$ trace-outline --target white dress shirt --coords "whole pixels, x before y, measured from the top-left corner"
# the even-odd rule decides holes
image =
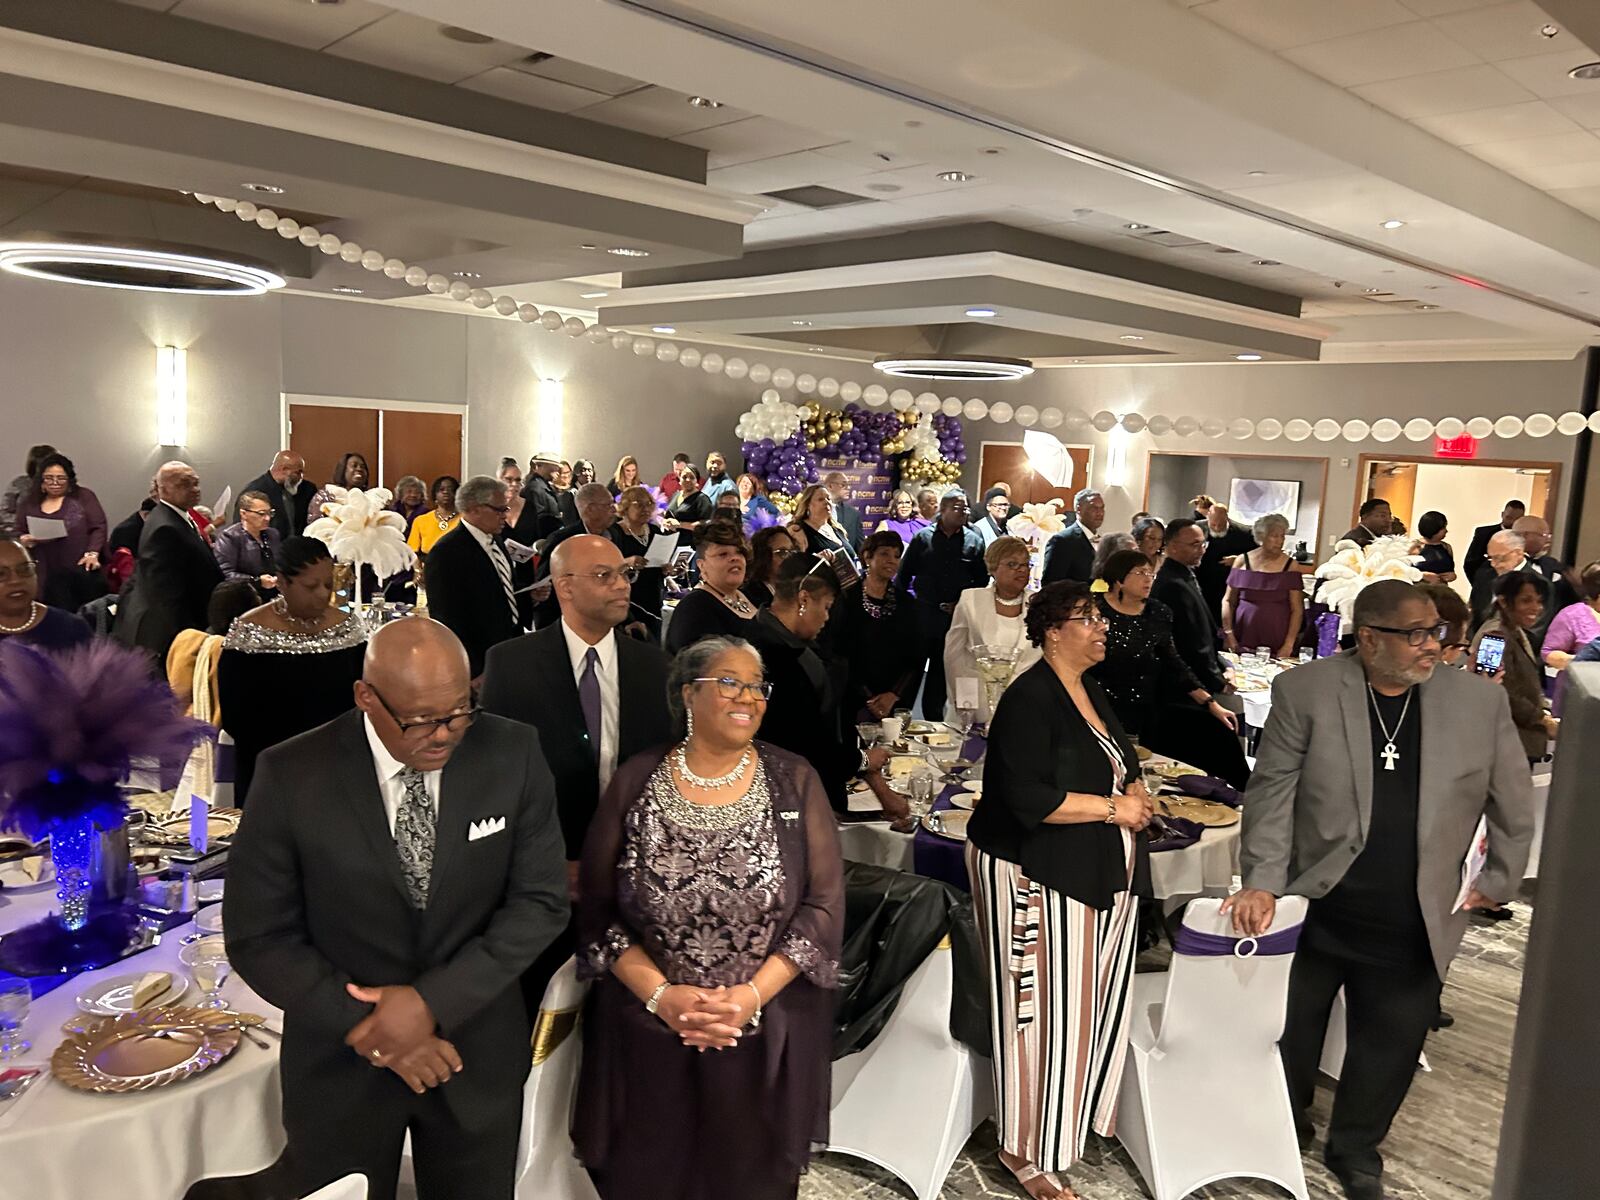
[[[616,635],[613,629],[594,648],[597,653],[596,675],[600,686],[602,728],[598,755],[599,787],[603,793],[617,768],[620,715],[620,685],[618,677]],[[590,645],[570,628],[563,617],[560,624],[569,654],[575,683],[581,681]]]
[[[162,499],[160,502],[168,507],[181,516],[186,524],[198,534],[199,528],[195,520],[189,511]]]
[[[379,737],[369,717],[363,715],[363,722],[391,835],[394,833],[399,807],[406,791],[399,775],[406,767],[389,753]],[[440,784],[442,773],[441,769],[423,773],[424,783],[431,800],[436,818],[439,808]]]
[[[504,563],[506,570],[506,579],[515,581],[510,558],[494,538],[463,518],[458,525],[468,532],[490,558],[492,563],[498,561]],[[520,627],[521,623],[520,614],[516,610],[516,601],[508,595],[508,602]]]

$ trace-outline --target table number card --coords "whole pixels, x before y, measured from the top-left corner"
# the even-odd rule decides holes
[[[957,677],[954,682],[954,707],[958,709],[977,710],[980,705],[979,679],[972,677]]]
[[[206,852],[208,845],[209,821],[209,805],[206,799],[200,795],[191,794],[189,838],[190,844],[195,852],[202,855]]]

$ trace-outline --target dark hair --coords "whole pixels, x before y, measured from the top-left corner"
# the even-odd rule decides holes
[[[148,497],[141,501],[138,512],[148,515],[161,502],[153,497]]]
[[[1587,602],[1600,597],[1600,560],[1589,564],[1583,568],[1579,578],[1579,589],[1581,597]]]
[[[1009,495],[1003,488],[992,486],[984,492],[982,504],[986,508],[991,501],[997,496],[1004,497],[1009,501]]]
[[[521,465],[519,460],[511,456],[502,456],[498,470],[502,472],[509,467],[515,467],[521,470]]]
[[[1379,507],[1391,507],[1389,500],[1379,497],[1372,497],[1363,502],[1359,509],[1359,517],[1364,518]]]
[[[1358,630],[1366,626],[1392,624],[1401,606],[1419,595],[1415,586],[1405,581],[1397,579],[1382,579],[1368,585],[1358,593],[1352,606],[1351,619],[1352,627]]]
[[[44,495],[43,490],[42,477],[45,471],[51,467],[61,467],[67,476],[67,495],[74,495],[78,489],[76,474],[72,461],[64,455],[57,452],[51,452],[41,457],[32,476],[33,481],[32,498],[35,502],[41,501]]]
[[[810,556],[802,556],[785,561],[771,585],[775,599],[786,603],[794,601],[803,593],[813,596],[828,595],[837,596],[840,590],[838,578],[832,569],[820,560]]]
[[[1419,517],[1417,523],[1417,533],[1425,539],[1430,539],[1447,527],[1447,519],[1443,513],[1430,510]]]
[[[313,565],[331,559],[331,554],[325,542],[315,538],[302,536],[292,536],[283,540],[274,561],[277,575],[282,579],[291,580]]]
[[[672,460],[674,464],[681,463],[688,465],[692,465],[694,458],[686,452],[679,452],[674,455]]]
[[[880,529],[867,537],[861,546],[860,557],[863,562],[867,561],[878,551],[892,547],[898,553],[903,553],[905,544],[901,536],[893,530]]]
[[[1142,552],[1137,550],[1120,550],[1112,553],[1105,561],[1100,572],[1100,578],[1113,587],[1123,583],[1129,574],[1138,569],[1150,569],[1152,560]]]
[[[1143,537],[1152,527],[1162,531],[1164,540],[1166,527],[1165,523],[1147,513],[1132,522],[1131,535],[1137,544]]]
[[[730,489],[719,493],[714,506],[718,509],[730,509],[737,513],[742,513],[742,504],[736,491]],[[732,502],[724,506],[723,500],[728,500]]]
[[[47,457],[56,453],[56,448],[48,444],[37,444],[30,447],[25,458],[25,469],[24,474],[31,478],[37,474],[40,461]]]
[[[1043,646],[1047,631],[1063,623],[1082,607],[1094,605],[1094,599],[1088,585],[1074,580],[1047,583],[1030,599],[1025,616],[1025,626],[1029,642],[1038,648]]]
[[[349,460],[353,458],[360,460],[367,472],[369,485],[371,481],[371,467],[361,452],[349,451],[341,455],[329,481],[336,486],[347,487],[347,468]]]
[[[1541,575],[1532,571],[1510,571],[1496,579],[1493,589],[1493,594],[1496,604],[1503,609],[1516,601],[1525,586],[1534,587],[1542,602],[1547,600],[1551,591],[1550,583]]]
[[[752,556],[749,574],[754,581],[765,583],[767,575],[772,571],[775,560],[773,544],[780,535],[788,539],[792,544],[794,540],[783,525],[765,527],[755,532],[750,541]]]
[[[1508,508],[1515,508],[1521,510],[1526,513],[1526,503],[1520,499],[1512,498],[1503,505],[1503,509]]]
[[[214,588],[208,601],[207,614],[207,631],[212,634],[226,635],[235,619],[261,603],[261,598],[254,585],[248,580],[237,579],[225,581]]]
[[[1200,522],[1190,518],[1177,518],[1166,524],[1163,540],[1163,546],[1169,545],[1178,534],[1191,527],[1198,527]]]
[[[1137,544],[1130,533],[1115,533],[1102,536],[1091,566],[1091,579],[1103,577],[1103,571],[1106,564],[1113,555],[1126,551],[1137,551]]]
[[[441,475],[433,480],[429,487],[428,494],[428,500],[436,500],[439,489],[444,483],[450,483],[457,492],[460,487],[460,480],[451,475]]]
[[[734,547],[742,553],[748,565],[751,560],[751,552],[749,544],[743,533],[742,524],[725,521],[711,521],[702,524],[696,529],[695,542],[701,556],[710,545],[720,545]]]
[[[681,477],[682,474],[687,472],[693,474],[697,483],[703,482],[705,477],[700,468],[692,462],[686,462],[676,473]]]
[[[1445,584],[1421,583],[1414,586],[1416,591],[1425,595],[1433,602],[1441,620],[1450,627],[1446,641],[1455,642],[1463,641],[1472,616],[1470,606],[1454,589]]]

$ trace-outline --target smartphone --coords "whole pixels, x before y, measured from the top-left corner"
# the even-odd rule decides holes
[[[1473,668],[1475,673],[1494,675],[1501,669],[1505,645],[1504,637],[1496,635],[1485,635],[1480,642]]]

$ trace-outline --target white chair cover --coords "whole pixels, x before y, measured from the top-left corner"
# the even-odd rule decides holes
[[[302,1200],[368,1200],[368,1180],[364,1174],[350,1174],[306,1196]]]
[[[911,1187],[919,1200],[935,1200],[954,1160],[974,1130],[993,1112],[992,1085],[988,1061],[955,1040],[949,1031],[953,978],[952,956],[947,940],[909,977],[893,1015],[868,1047],[833,1063],[830,1143],[827,1150],[864,1159],[893,1173]]]
[[[1300,1200],[1308,1197],[1278,1044],[1284,1025],[1291,955],[1202,957],[1175,955],[1169,972],[1136,975],[1134,984],[1131,1044],[1124,1071],[1117,1132],[1156,1200],[1178,1200],[1203,1186],[1222,1179],[1248,1177],[1274,1182]],[[1195,932],[1233,937],[1230,917],[1219,914],[1220,899],[1199,899],[1190,904],[1183,923]],[[1307,904],[1304,897],[1280,899],[1271,934],[1303,923]]]

